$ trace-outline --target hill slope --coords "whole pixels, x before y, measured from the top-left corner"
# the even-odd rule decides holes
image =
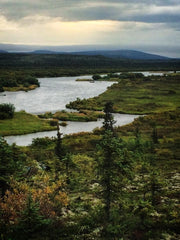
[[[77,52],[73,54],[84,55],[92,55],[90,56],[97,55],[101,55],[107,57],[115,58],[128,59],[151,60],[161,60],[170,59],[167,57],[161,56],[159,55],[151,54],[139,51],[131,50],[112,50],[114,51],[108,50],[103,50],[105,51],[100,50],[98,51],[91,51]]]

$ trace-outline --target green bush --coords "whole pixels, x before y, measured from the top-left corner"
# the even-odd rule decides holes
[[[98,80],[101,79],[101,76],[98,74],[96,74],[92,76],[93,81],[94,80]]]
[[[9,103],[10,104],[3,103],[5,104],[0,104],[0,118],[1,120],[5,119],[9,119],[13,118],[15,109],[14,105]]]

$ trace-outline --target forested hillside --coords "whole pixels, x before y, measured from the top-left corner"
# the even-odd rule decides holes
[[[94,68],[106,69],[106,68],[110,69],[133,70],[144,69],[161,70],[166,69],[173,70],[177,69],[180,65],[180,60],[174,60],[170,59],[162,60],[141,60],[113,59],[102,56],[95,55],[95,56],[72,55],[66,54],[28,54],[22,53],[17,54],[13,53],[4,54],[0,53],[0,68],[3,69],[4,67],[9,68],[36,68],[36,69],[40,68],[44,69],[48,67],[55,68],[57,67],[62,69],[65,68],[75,68],[82,69],[84,68],[88,70]]]

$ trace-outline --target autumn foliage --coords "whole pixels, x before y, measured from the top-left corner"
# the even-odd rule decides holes
[[[68,202],[67,196],[65,192],[61,190],[63,186],[62,185],[61,181],[51,182],[48,176],[46,175],[39,181],[34,182],[32,187],[27,184],[28,183],[23,182],[19,183],[16,181],[12,180],[11,186],[12,190],[7,190],[4,196],[0,200],[0,219],[1,217],[0,225],[6,225],[7,228],[14,225],[18,225],[21,220],[22,214],[27,208],[28,200],[31,195],[32,203],[37,207],[39,215],[44,219],[48,219],[52,221],[59,218],[61,216],[62,208],[67,206]]]

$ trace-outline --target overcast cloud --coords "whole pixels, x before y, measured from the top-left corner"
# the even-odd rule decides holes
[[[174,46],[178,46],[180,41],[180,0],[88,0],[0,0],[0,42],[5,43],[14,43],[54,45],[60,44],[64,45],[73,44],[115,44],[120,46],[124,44],[129,45],[138,45],[145,44],[158,45],[162,42],[164,44]]]

